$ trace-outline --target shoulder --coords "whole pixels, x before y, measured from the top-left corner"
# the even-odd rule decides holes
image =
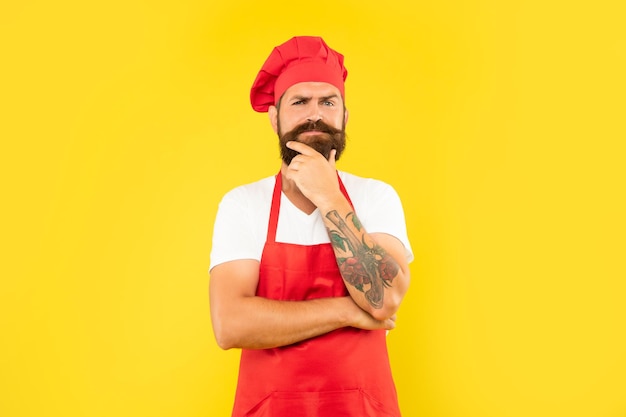
[[[265,216],[269,214],[275,177],[272,176],[247,184],[235,187],[226,193],[222,198],[219,204],[216,222],[222,223],[225,221],[230,221],[254,223],[258,220],[259,216]]]
[[[392,186],[378,179],[362,177],[347,172],[339,171],[339,175],[346,189],[351,196],[366,198],[369,196],[374,197],[382,195],[395,195],[396,192]]]
[[[407,234],[404,212],[399,195],[391,185],[376,179],[360,177],[352,174],[340,172],[339,175],[354,206],[355,211],[358,215],[359,219],[369,233],[384,233],[395,237],[404,245],[407,261],[412,261],[413,257],[412,251]]]
[[[338,171],[340,177],[346,186],[351,185],[359,187],[391,187],[390,185],[382,181],[377,179],[359,176],[354,174],[343,171]]]
[[[255,182],[239,186],[227,192],[220,201],[214,224],[213,232],[210,267],[233,260],[248,259],[260,260],[261,255],[267,232],[267,226],[275,177],[267,177]]]
[[[223,197],[220,205],[227,204],[243,204],[253,206],[261,201],[265,201],[270,197],[273,190],[275,176],[270,176],[248,184],[237,186],[226,193]]]

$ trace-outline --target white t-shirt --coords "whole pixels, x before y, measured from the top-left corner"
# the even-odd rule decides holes
[[[229,261],[243,259],[251,259],[260,261],[267,234],[270,209],[275,180],[273,176],[250,184],[240,186],[228,192],[220,202],[214,227],[210,265],[210,269],[219,264]],[[356,214],[367,233],[386,233],[399,239],[405,246],[408,263],[414,259],[407,235],[404,214],[400,199],[394,189],[382,181],[360,177],[340,171],[339,175],[353,204]],[[308,215],[293,205],[286,196],[282,194],[276,237],[276,242],[310,245],[331,242],[321,215],[318,209]]]

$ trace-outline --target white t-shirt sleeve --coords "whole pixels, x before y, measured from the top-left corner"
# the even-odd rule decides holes
[[[254,210],[250,208],[255,206],[254,198],[245,187],[238,187],[227,193],[222,199],[219,205],[214,226],[209,270],[219,264],[230,261],[242,259],[249,259],[260,260],[266,236],[259,236],[259,214],[264,215],[267,223],[269,208],[265,210],[257,205]]]

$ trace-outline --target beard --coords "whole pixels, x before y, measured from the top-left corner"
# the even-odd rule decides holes
[[[281,134],[280,125],[278,125],[279,137],[279,144],[281,153],[281,157],[285,164],[289,165],[294,157],[300,153],[286,147],[286,143],[290,141],[297,141],[305,144],[311,147],[328,159],[332,148],[336,150],[335,160],[338,160],[345,147],[346,141],[345,125],[340,129],[332,127],[320,120],[316,122],[307,122],[297,126],[290,131]],[[316,130],[320,134],[312,135],[308,135],[304,140],[299,138],[300,133]]]

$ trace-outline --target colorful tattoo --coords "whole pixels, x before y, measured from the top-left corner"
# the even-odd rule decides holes
[[[396,261],[384,251],[385,250],[370,239],[370,243],[366,242],[365,233],[359,240],[347,223],[351,223],[357,232],[361,232],[362,226],[355,213],[351,212],[347,214],[345,220],[334,210],[325,215],[338,230],[329,230],[332,245],[335,251],[344,256],[336,256],[343,279],[360,291],[364,293],[366,299],[376,309],[383,307],[384,288],[389,286],[400,270]],[[365,286],[370,286],[366,291]]]

